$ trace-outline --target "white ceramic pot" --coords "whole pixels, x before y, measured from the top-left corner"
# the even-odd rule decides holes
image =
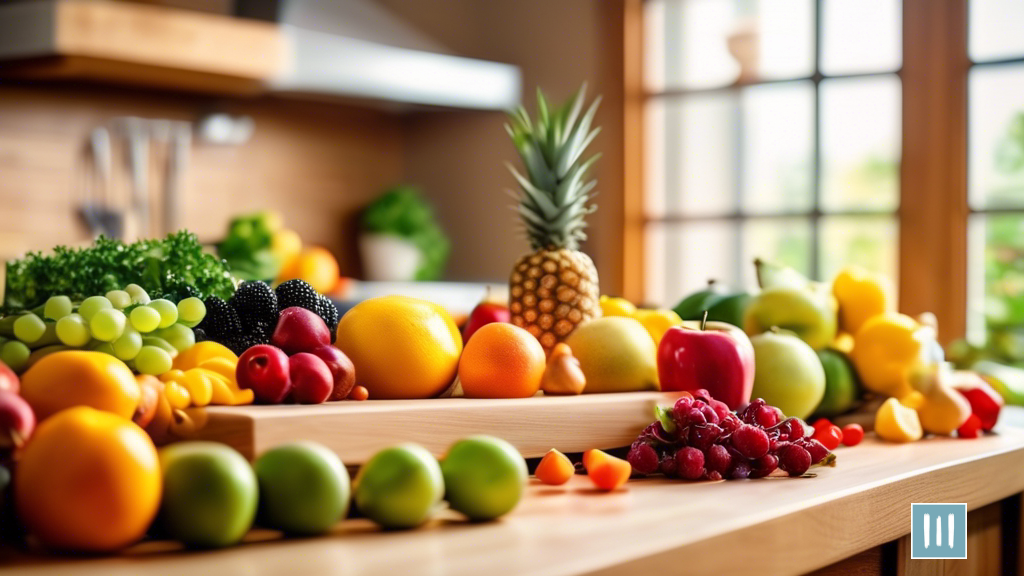
[[[365,279],[371,281],[410,281],[415,279],[415,275],[421,264],[422,254],[417,246],[400,237],[388,234],[364,233],[359,238],[359,246]]]

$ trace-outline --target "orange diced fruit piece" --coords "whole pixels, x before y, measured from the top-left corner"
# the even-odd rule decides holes
[[[566,483],[575,474],[575,469],[569,458],[559,451],[555,449],[551,449],[542,459],[535,470],[535,475],[542,483],[550,485],[561,485]]]
[[[591,480],[598,489],[608,491],[615,490],[624,484],[630,477],[632,470],[631,465],[625,460],[614,457],[600,450],[588,450],[584,455],[584,464]]]

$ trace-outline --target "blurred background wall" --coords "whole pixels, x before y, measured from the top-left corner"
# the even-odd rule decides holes
[[[184,223],[205,241],[218,240],[232,214],[264,208],[277,209],[307,243],[324,245],[339,255],[342,274],[356,275],[359,271],[354,245],[356,211],[387,187],[405,181],[419,186],[434,203],[454,246],[445,277],[454,280],[505,280],[512,261],[527,250],[526,241],[518,236],[510,199],[501,191],[514,185],[504,162],[519,162],[503,126],[506,117],[500,111],[396,110],[388,106],[287,99],[271,96],[227,98],[166,91],[66,83],[53,84],[4,80],[0,84],[0,254],[5,259],[29,250],[82,241],[90,237],[75,210],[83,195],[82,145],[93,127],[114,116],[143,116],[193,121],[206,112],[221,112],[251,116],[256,126],[251,141],[238,147],[194,144],[183,204]],[[518,65],[522,69],[524,90],[531,111],[534,87],[542,86],[550,98],[561,101],[587,80],[590,93],[604,96],[596,123],[604,128],[594,148],[604,155],[597,168],[600,210],[592,217],[593,233],[585,248],[596,260],[606,291],[616,293],[621,285],[622,153],[621,2],[602,2],[586,0],[495,2],[468,0],[377,0],[381,6],[426,34],[451,53]],[[167,0],[151,3],[217,12],[228,12],[231,3]],[[114,170],[114,186],[123,191],[128,185],[124,170]],[[151,177],[158,179],[160,158],[157,150]],[[115,168],[122,155],[115,150]]]

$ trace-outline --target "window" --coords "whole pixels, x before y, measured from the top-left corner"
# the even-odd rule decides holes
[[[971,340],[977,343],[987,342],[990,352],[1007,361],[1024,362],[1024,35],[1019,33],[1024,26],[1024,3],[1019,0],[971,0],[969,4],[968,52],[972,65],[968,73],[968,194],[970,211],[968,273],[968,329]]]
[[[646,0],[644,5],[645,105],[644,301],[670,306],[711,278],[736,286],[755,286],[753,259],[758,257],[784,263],[817,278],[830,278],[846,263],[857,263],[896,277],[899,240],[896,216],[900,194],[901,121],[902,3],[898,0]]]

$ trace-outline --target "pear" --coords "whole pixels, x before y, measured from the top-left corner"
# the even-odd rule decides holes
[[[793,332],[816,351],[826,348],[835,340],[838,329],[838,305],[829,285],[811,280],[796,270],[757,259],[755,263],[758,278],[762,291],[750,300],[744,312],[742,327],[751,336],[765,332],[775,327]]]
[[[941,435],[950,435],[964,424],[971,414],[971,406],[965,397],[954,389],[951,383],[952,372],[949,364],[943,363],[918,366],[909,375],[910,383],[914,390],[922,395],[923,399],[917,409],[922,428],[925,432]]]
[[[547,361],[546,368],[542,378],[541,387],[545,395],[577,395],[582,393],[586,384],[586,378],[580,367],[579,360],[574,357],[568,345],[564,343],[557,343]]]

